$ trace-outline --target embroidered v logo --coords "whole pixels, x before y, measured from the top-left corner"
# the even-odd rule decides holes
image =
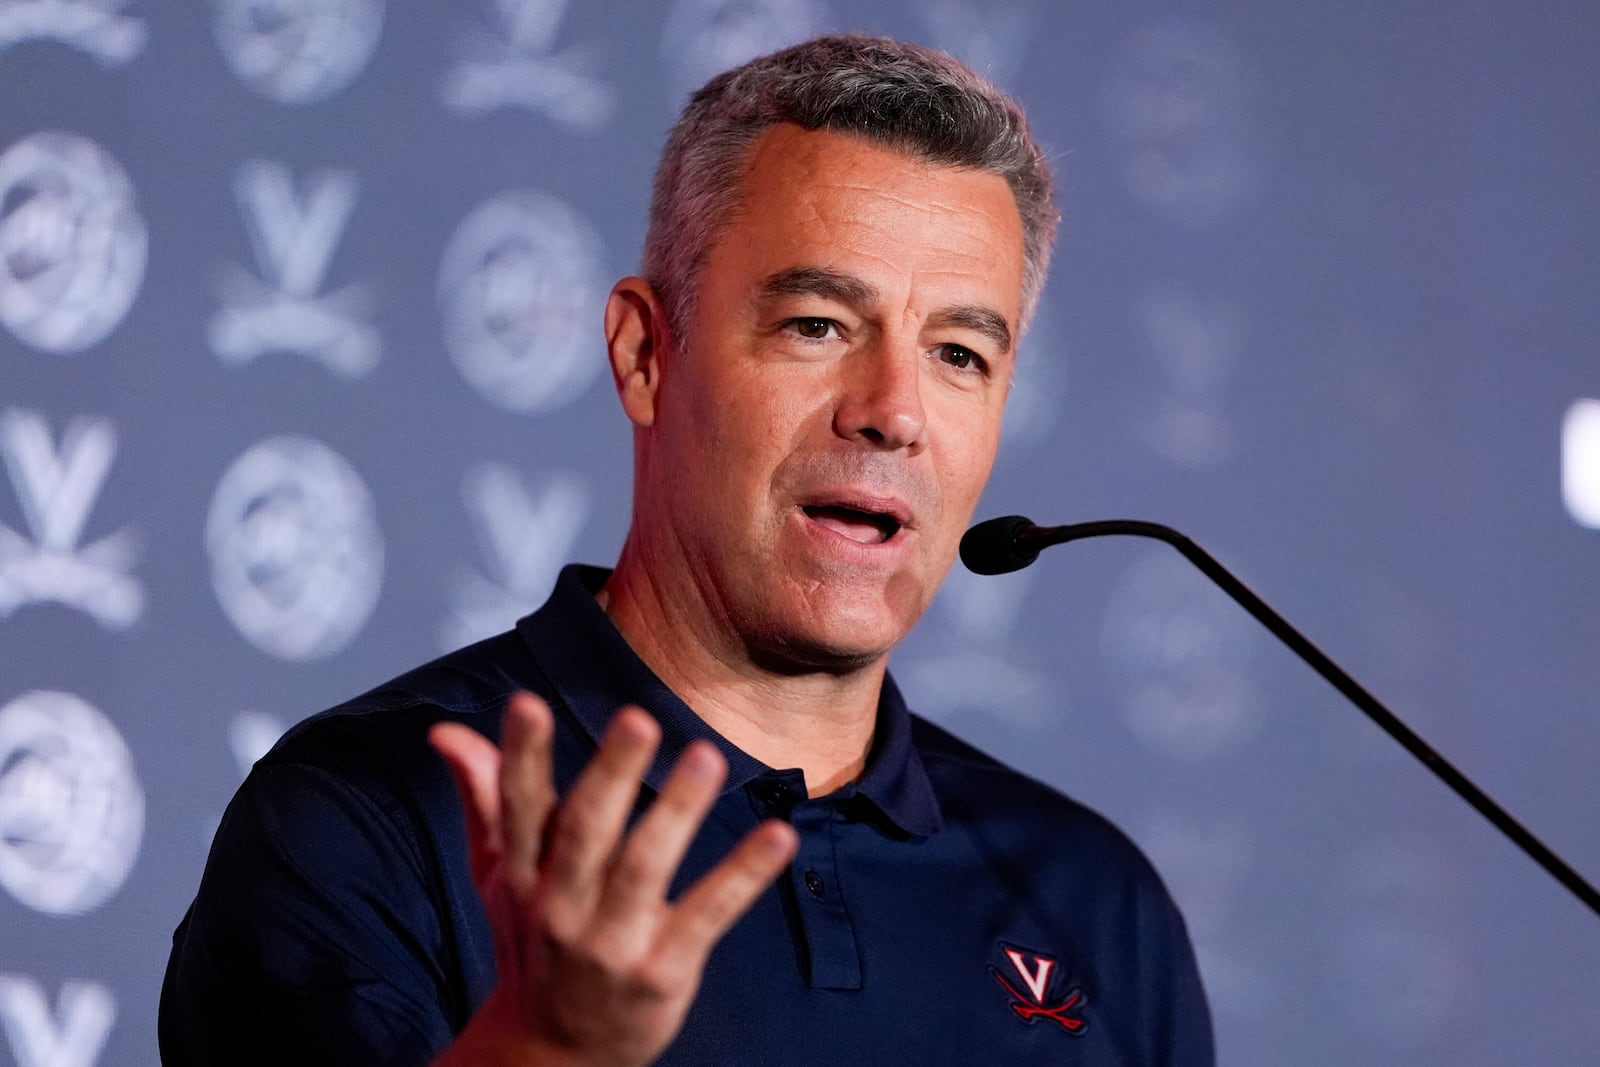
[[[1006,949],[1005,954],[1032,995],[1035,1003],[1043,1004],[1050,974],[1055,965],[1055,961],[1046,957],[1034,956],[1034,969],[1030,972],[1024,961],[1024,953],[1015,949]]]
[[[1022,1022],[1031,1023],[1043,1017],[1058,1024],[1070,1034],[1081,1035],[1088,1025],[1082,1014],[1085,997],[1080,989],[1069,989],[1060,1003],[1050,1005],[1046,1001],[1051,979],[1058,962],[1054,959],[1001,944],[1001,949],[1026,993],[1010,982],[1000,968],[991,965],[988,970],[1011,997],[1011,1009]]]

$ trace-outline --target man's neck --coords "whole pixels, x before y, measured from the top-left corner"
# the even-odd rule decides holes
[[[824,795],[861,776],[871,746],[885,670],[884,659],[850,671],[772,669],[756,663],[745,648],[725,639],[695,611],[698,599],[661,587],[626,545],[615,571],[597,599],[633,650],[695,713],[733,745],[771,767],[802,769],[810,796]]]

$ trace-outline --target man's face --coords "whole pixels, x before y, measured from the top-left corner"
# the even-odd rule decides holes
[[[704,265],[689,334],[663,361],[653,420],[641,445],[639,515],[655,568],[678,568],[711,631],[761,662],[794,667],[848,668],[874,662],[900,640],[921,615],[952,562],[994,458],[1019,330],[1023,261],[1022,229],[1011,191],[998,175],[931,164],[853,136],[784,125],[765,131],[753,146],[740,203]]]

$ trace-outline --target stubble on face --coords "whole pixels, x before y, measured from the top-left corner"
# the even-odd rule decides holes
[[[652,563],[668,586],[671,610],[709,642],[770,672],[855,671],[880,662],[923,612],[943,578],[994,458],[1020,310],[1022,229],[1009,190],[999,176],[933,165],[849,135],[782,126],[765,132],[752,148],[740,206],[706,258],[687,342],[667,359],[652,425],[641,450],[638,522],[649,527]],[[953,365],[967,350],[983,353],[984,373]]]

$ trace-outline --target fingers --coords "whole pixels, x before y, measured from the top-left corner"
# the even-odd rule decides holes
[[[504,876],[500,885],[526,906],[538,898],[544,928],[564,943],[586,929],[610,944],[630,944],[664,974],[696,975],[715,942],[741,917],[794,857],[798,837],[788,824],[771,820],[756,829],[673,905],[666,905],[666,891],[726,778],[726,761],[714,746],[701,740],[688,747],[650,808],[623,842],[627,822],[659,742],[660,728],[646,712],[632,707],[619,710],[594,756],[558,804],[551,768],[553,721],[546,704],[529,693],[517,693],[507,704],[500,749],[464,724],[442,723],[433,726],[428,739],[450,766],[464,805],[474,877],[482,890],[498,864]]]
[[[612,869],[600,903],[597,919],[625,925],[636,919],[653,915],[652,907],[663,900],[672,878],[717,796],[726,775],[726,761],[714,745],[700,740],[686,749],[655,801],[631,832]]]
[[[516,896],[525,898],[537,883],[540,855],[547,822],[556,803],[556,792],[552,782],[551,753],[553,722],[548,708],[540,698],[521,691],[509,699],[502,729],[502,760],[497,782],[502,824],[502,843],[506,879]]]
[[[600,897],[605,875],[639,791],[641,782],[651,764],[661,731],[653,718],[639,708],[629,707],[618,711],[594,756],[569,789],[555,817],[545,864],[546,892],[570,909],[568,918],[574,923],[586,921]]]
[[[456,782],[466,816],[470,860],[475,880],[482,888],[497,861],[504,860],[506,881],[519,896],[525,896],[535,885],[541,840],[556,798],[551,778],[550,746],[553,726],[548,707],[537,696],[522,691],[509,698],[502,728],[502,749],[463,723],[436,723],[429,732],[429,741],[447,763]]]
[[[500,753],[491,742],[471,728],[458,723],[443,722],[433,725],[428,734],[429,742],[445,760],[452,774],[464,809],[471,866],[475,882],[482,887],[500,854],[500,800],[497,783],[501,761]]]
[[[656,948],[658,958],[704,960],[717,940],[736,922],[790,862],[798,847],[798,836],[790,824],[770,819],[749,833],[728,856],[679,898],[657,939]]]

